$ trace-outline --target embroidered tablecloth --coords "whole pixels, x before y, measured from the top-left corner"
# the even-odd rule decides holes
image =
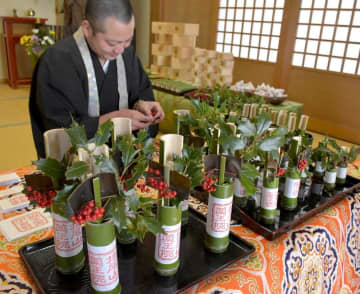
[[[200,283],[185,292],[186,294],[195,293],[209,293],[213,294],[230,293],[235,294],[244,293],[284,293],[288,294],[301,293],[360,293],[360,224],[360,192],[341,201],[274,241],[269,241],[245,227],[238,225],[232,227],[232,232],[247,240],[255,246],[256,251],[248,257],[219,272],[207,280]],[[27,237],[8,243],[2,234],[0,234],[0,293],[38,293],[18,254],[18,249],[25,245],[41,239],[51,237],[53,233],[52,229],[47,229]],[[33,170],[32,168],[14,170],[21,176]],[[15,213],[2,216],[6,219]]]

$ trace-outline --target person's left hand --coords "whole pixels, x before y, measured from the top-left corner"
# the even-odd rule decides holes
[[[145,115],[147,116],[151,115],[153,118],[153,124],[156,124],[163,120],[165,117],[164,111],[163,110],[159,102],[153,101],[144,101],[142,100],[138,102],[135,109],[141,112]]]

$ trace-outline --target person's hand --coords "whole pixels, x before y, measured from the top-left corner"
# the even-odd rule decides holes
[[[151,116],[153,119],[153,124],[157,124],[165,118],[165,115],[163,110],[159,102],[151,101],[147,101],[139,100],[136,104],[136,110],[140,111],[142,113],[147,116]]]
[[[117,117],[124,117],[128,118],[132,120],[132,130],[136,130],[146,128],[153,124],[153,117],[150,115],[145,115],[139,111],[131,109],[123,109],[115,111],[106,114],[99,117],[99,124],[103,123],[109,119]]]

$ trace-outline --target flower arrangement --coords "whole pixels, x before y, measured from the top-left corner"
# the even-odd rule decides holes
[[[41,26],[37,27],[32,30],[33,35],[25,35],[21,37],[20,42],[21,45],[25,46],[26,53],[33,58],[34,61],[38,61],[37,60],[46,50],[47,49],[55,43],[54,39],[55,35],[55,31],[51,30],[46,26]]]

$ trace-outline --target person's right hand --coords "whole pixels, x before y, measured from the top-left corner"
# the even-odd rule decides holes
[[[150,115],[145,115],[142,113],[136,110],[130,109],[123,109],[115,111],[99,116],[99,124],[103,123],[109,119],[117,117],[124,117],[128,118],[132,120],[132,130],[136,130],[146,128],[150,126],[153,122],[153,117]]]

